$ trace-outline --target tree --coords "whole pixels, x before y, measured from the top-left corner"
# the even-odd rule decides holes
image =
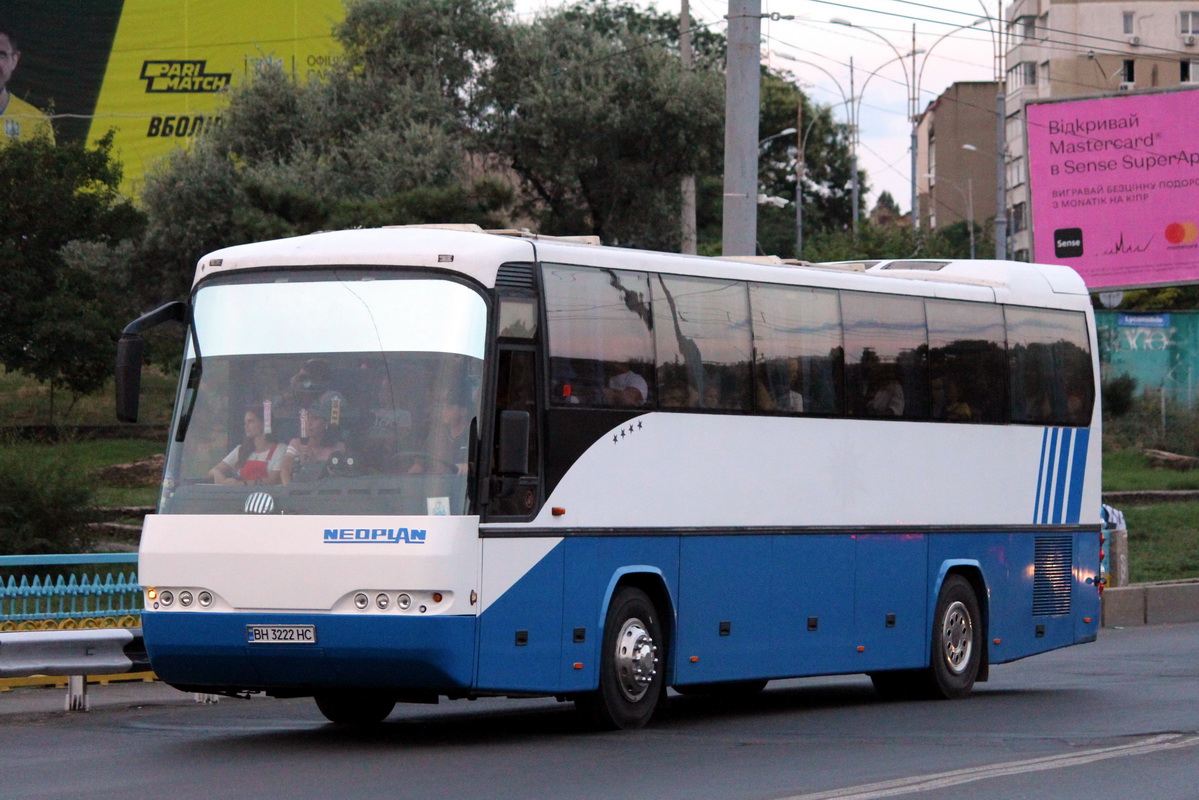
[[[221,124],[202,135],[190,150],[176,152],[163,170],[149,176],[143,198],[151,217],[142,257],[144,283],[158,290],[143,305],[187,294],[197,257],[230,244],[305,233],[329,227],[446,221],[448,212],[457,221],[503,226],[513,199],[511,190],[488,176],[471,159],[467,146],[478,107],[475,98],[480,73],[507,37],[502,14],[508,7],[506,0],[358,0],[348,6],[344,21],[334,30],[346,56],[325,80],[298,83],[278,65],[267,64],[232,93]]]
[[[698,58],[692,72],[685,75],[674,39],[658,35],[666,17],[629,8],[581,3],[512,28],[508,46],[484,78],[483,92],[489,111],[482,119],[481,145],[521,178],[525,212],[537,220],[543,233],[596,233],[607,243],[671,250],[678,248],[679,179],[684,175],[717,172],[723,135],[723,78],[713,57]],[[670,22],[677,33],[676,16]]]
[[[924,229],[915,232],[909,225],[879,225],[868,222],[861,222],[856,240],[850,231],[827,229],[815,233],[805,244],[805,258],[812,261],[836,261],[870,259],[943,258],[969,258],[968,232],[965,221],[931,231]],[[976,251],[985,252],[994,244],[976,228]]]
[[[88,147],[80,143],[65,142],[57,146],[46,137],[6,144],[0,163],[0,195],[9,199],[0,218],[0,248],[6,255],[6,288],[0,295],[0,363],[51,386],[50,420],[54,419],[54,391],[65,390],[75,398],[99,389],[110,375],[114,349],[113,314],[126,308],[121,275],[108,274],[64,256],[71,244],[88,243],[107,250],[141,235],[143,216],[118,193],[122,169],[112,156],[112,132]]]
[[[786,205],[760,204],[758,215],[758,246],[762,253],[790,257],[794,256],[797,242],[797,223],[794,204],[799,167],[798,150],[800,136],[804,137],[803,225],[805,240],[820,231],[828,229],[849,229],[852,223],[852,171],[847,127],[833,120],[831,107],[814,105],[786,76],[763,69],[759,129],[764,140],[777,132],[802,125],[802,132],[770,139],[763,145],[759,161],[759,185],[761,194],[789,201]],[[718,253],[721,225],[719,204],[712,204],[715,213],[701,226],[708,244],[704,252]],[[859,174],[861,197],[865,196],[867,185],[864,172]],[[801,103],[803,114],[797,114]]]

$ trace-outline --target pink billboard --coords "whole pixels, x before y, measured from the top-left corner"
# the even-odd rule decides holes
[[[1026,108],[1028,160],[1034,257],[1036,262],[1064,264],[1077,270],[1091,290],[1199,282],[1199,90],[1189,89],[1160,93],[1029,104]]]

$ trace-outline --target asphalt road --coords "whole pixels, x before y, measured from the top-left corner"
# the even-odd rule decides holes
[[[326,723],[309,700],[228,699],[206,706],[157,683],[91,687],[93,710],[86,714],[62,712],[63,690],[21,689],[0,695],[0,798],[289,798],[421,798],[425,800],[456,798],[607,798],[793,800],[906,797],[943,798],[1199,798],[1199,624],[1102,631],[1098,642],[996,667],[970,699],[951,702],[883,702],[863,676],[775,682],[758,697],[733,704],[673,696],[665,712],[645,730],[598,734],[580,730],[570,705],[547,700],[485,700],[398,707],[386,723],[368,731],[344,730]]]

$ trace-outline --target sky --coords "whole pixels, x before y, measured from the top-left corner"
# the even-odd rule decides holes
[[[989,81],[994,79],[994,41],[990,27],[1000,13],[998,3],[988,0],[762,0],[762,58],[771,68],[792,74],[813,102],[833,107],[836,119],[847,122],[851,97],[860,130],[859,165],[868,173],[867,211],[873,207],[881,191],[888,191],[905,213],[910,208],[911,184],[909,98],[913,84],[918,85],[918,110],[922,111],[955,81]],[[690,0],[693,23],[724,32],[728,0]],[[560,0],[516,0],[516,12],[526,15],[565,4]],[[640,5],[678,14],[680,0],[634,0]],[[914,70],[911,55],[914,24],[917,41]],[[858,28],[831,22],[835,19],[848,21]],[[777,131],[760,131],[762,139]],[[850,61],[854,72],[851,92]]]

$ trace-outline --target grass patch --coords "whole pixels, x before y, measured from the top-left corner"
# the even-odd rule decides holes
[[[1167,503],[1123,508],[1128,529],[1130,582],[1157,581],[1199,577],[1199,540],[1196,523],[1199,518],[1199,502]]]
[[[80,398],[73,404],[69,393],[61,391],[54,393],[54,420],[50,420],[50,388],[26,376],[0,368],[0,418],[7,425],[63,424],[76,425],[116,425],[114,391],[111,381],[103,390]],[[148,367],[143,370],[141,388],[140,421],[151,424],[169,424],[178,376]]]
[[[93,497],[97,506],[104,508],[109,508],[135,506],[154,506],[157,502],[159,491],[154,487],[140,487],[134,488],[101,486],[94,489]]]
[[[1138,450],[1126,449],[1113,451],[1106,450],[1103,454],[1103,474],[1102,485],[1103,491],[1187,490],[1199,490],[1199,470],[1184,472],[1153,467],[1145,456]]]

